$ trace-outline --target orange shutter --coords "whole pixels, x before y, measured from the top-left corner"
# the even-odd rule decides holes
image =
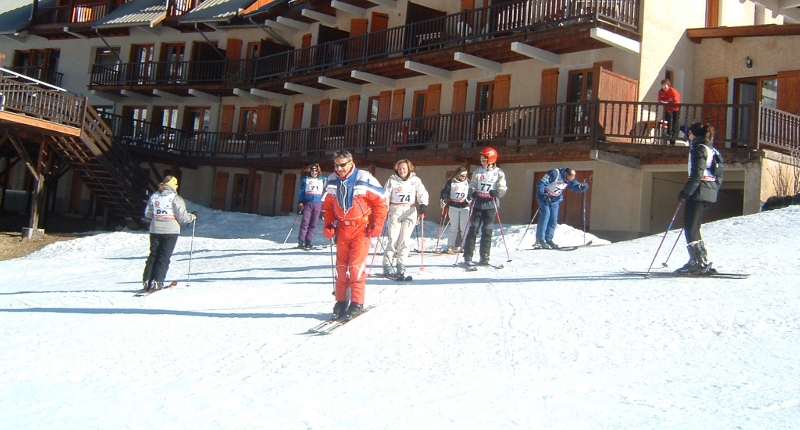
[[[361,35],[366,33],[368,28],[368,19],[353,18],[355,19],[351,19],[350,30],[350,37]]]
[[[440,111],[440,104],[441,92],[442,84],[433,84],[428,87],[428,91],[426,97],[426,110],[425,115],[428,116],[438,115]]]
[[[233,130],[235,107],[234,105],[223,105],[222,108],[220,128],[219,132],[226,133],[231,133]]]
[[[558,89],[558,82],[559,68],[542,69],[540,97],[539,105],[552,105],[557,103]],[[540,134],[552,136],[556,134],[557,128],[557,108],[553,107],[542,108],[542,110],[539,121]],[[542,142],[552,142],[552,138],[548,139],[543,139]]]
[[[296,103],[294,107],[294,112],[293,116],[292,129],[302,129],[302,124],[304,105],[303,103]]]
[[[231,60],[236,60],[241,59],[242,49],[243,44],[242,40],[238,39],[228,39],[227,44],[226,55],[226,59]]]
[[[704,87],[703,104],[722,104],[727,103],[728,85],[728,78],[725,77],[706,79],[704,82]],[[725,107],[704,107],[702,111],[702,121],[711,124],[715,129],[716,137],[721,140],[725,138],[725,130],[727,115]],[[714,144],[718,147],[724,147],[724,144]]]
[[[358,123],[358,116],[360,104],[360,95],[351,95],[348,99],[346,121],[347,124],[353,124]]]
[[[404,103],[405,89],[398,89],[393,91],[392,95],[392,99],[390,115],[389,119],[402,119],[403,117]]]
[[[388,21],[389,19],[388,14],[377,12],[373,12],[372,15],[371,25],[370,32],[374,32],[387,29],[388,27]]]
[[[510,95],[510,75],[499,75],[495,77],[493,97],[492,100],[492,109],[501,109],[509,107]]]
[[[461,113],[466,111],[466,100],[468,81],[464,80],[460,81],[454,82],[453,87],[453,98],[451,110],[452,113]]]
[[[777,86],[777,109],[785,111],[796,115],[800,115],[800,71],[784,71],[777,74],[778,83]]]
[[[319,113],[318,126],[326,126],[330,125],[331,109],[331,99],[325,99],[320,101],[319,108]]]
[[[221,210],[225,210],[225,205],[227,193],[229,174],[228,172],[218,172],[215,179],[215,189],[213,198],[212,203],[212,209]]]
[[[257,116],[256,121],[256,132],[264,132],[268,131],[269,123],[270,109],[270,105],[259,105],[256,112]]]
[[[378,121],[388,120],[391,107],[391,91],[384,91],[379,94],[379,100],[377,118]]]

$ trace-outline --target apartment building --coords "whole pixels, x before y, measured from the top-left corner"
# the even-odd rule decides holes
[[[434,196],[457,165],[476,168],[481,146],[492,146],[500,152],[499,163],[509,177],[509,192],[500,205],[504,223],[528,223],[536,211],[535,182],[547,169],[570,166],[592,185],[586,196],[567,194],[560,221],[583,228],[610,239],[623,239],[664,230],[676,208],[676,197],[685,182],[688,148],[680,135],[673,147],[664,132],[664,105],[656,102],[661,80],[668,77],[682,96],[679,120],[682,128],[698,120],[714,124],[727,165],[720,201],[709,215],[713,219],[757,212],[797,165],[800,59],[791,55],[800,45],[800,2],[722,0],[661,2],[638,0],[475,0],[414,2],[406,0],[68,0],[11,0],[0,7],[0,68],[64,89],[103,119],[132,168],[153,182],[168,173],[180,176],[185,198],[213,208],[270,215],[292,213],[301,167],[317,162],[330,172],[332,152],[344,148],[354,153],[356,164],[385,180],[396,160],[408,157]],[[20,133],[13,117],[0,117],[0,131],[8,137],[0,148],[1,209],[30,211],[31,173],[22,161],[43,153],[34,132]],[[115,203],[103,200],[73,161],[52,184],[40,210],[86,214]],[[42,173],[60,164],[39,163]]]

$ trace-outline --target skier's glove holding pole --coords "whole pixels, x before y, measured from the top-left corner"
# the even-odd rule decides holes
[[[492,190],[489,191],[489,195],[493,198],[497,198],[499,194],[497,190],[492,189]]]
[[[332,224],[328,224],[330,225],[326,225],[323,229],[323,233],[326,238],[330,239],[334,237],[336,232],[335,226]]]

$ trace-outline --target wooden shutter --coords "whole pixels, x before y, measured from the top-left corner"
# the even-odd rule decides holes
[[[475,0],[461,0],[460,5],[460,10],[463,11],[467,10],[471,10],[475,8]]]
[[[222,107],[220,127],[220,132],[225,133],[231,133],[233,130],[235,109],[235,105],[223,105]]]
[[[231,60],[237,60],[241,59],[242,49],[243,43],[241,39],[228,39],[227,44],[226,55],[226,59]]]
[[[257,213],[260,190],[260,176],[254,168],[250,168],[248,171],[248,183],[247,188],[250,192],[247,198],[247,213]]]
[[[453,97],[451,109],[451,113],[462,113],[466,111],[466,100],[468,84],[467,80],[453,82]],[[466,137],[468,135],[465,129],[465,122],[462,117],[457,116],[452,118],[450,125],[450,139],[452,142],[447,146],[454,149],[457,148],[461,148],[462,144],[461,143]]]
[[[602,100],[601,105],[607,102],[617,101],[630,102],[632,104],[620,106],[616,109],[607,109],[601,106],[597,120],[599,128],[598,135],[599,140],[623,142],[630,142],[630,132],[636,129],[635,118],[635,105],[637,101],[638,87],[638,80],[621,75],[600,67],[597,71],[597,85],[596,98]]]
[[[351,95],[348,99],[346,120],[346,124],[354,124],[358,123],[358,117],[360,105],[360,95]]]
[[[271,106],[267,105],[259,105],[256,111],[257,115],[256,122],[256,132],[264,132],[268,131],[269,123],[270,118]]]
[[[503,109],[509,107],[510,97],[510,75],[498,75],[495,79],[492,100],[492,109]]]
[[[303,103],[296,103],[294,107],[294,112],[293,116],[292,129],[302,129],[302,124],[304,105]]]
[[[777,86],[777,109],[791,113],[796,115],[800,115],[800,71],[784,71],[777,74],[778,83]]]
[[[368,28],[368,19],[355,18],[351,19],[350,28],[350,37],[361,35],[366,33]]]
[[[296,174],[290,173],[284,175],[284,179],[282,192],[281,209],[280,211],[283,213],[292,213],[294,208],[295,193],[296,181],[297,179]]]
[[[403,119],[404,102],[405,94],[405,89],[397,89],[392,92],[392,96],[391,109],[389,119]]]
[[[441,92],[442,84],[433,84],[428,87],[426,98],[426,110],[425,115],[428,116],[438,115],[440,111],[440,104]]]
[[[216,176],[215,181],[214,194],[212,202],[212,209],[221,210],[225,210],[225,204],[227,195],[227,191],[229,174],[228,172],[218,172]]]
[[[712,78],[704,80],[704,87],[703,104],[722,104],[727,103],[728,87],[728,77],[721,77],[719,78]],[[724,140],[727,115],[726,107],[703,107],[702,112],[702,122],[711,124],[715,129],[717,140]],[[719,142],[715,142],[714,147],[725,147],[724,143]]]
[[[390,118],[392,91],[384,91],[379,94],[378,114],[377,117],[378,121],[386,120]]]
[[[319,113],[318,126],[322,127],[330,125],[331,109],[331,99],[325,99],[320,101],[319,108]]]
[[[556,105],[558,98],[558,82],[559,68],[542,69],[540,97],[539,105]],[[539,123],[539,134],[553,136],[557,133],[557,119],[558,115],[556,107],[542,107]],[[543,139],[542,142],[552,142],[552,136],[551,138]]]
[[[388,14],[377,12],[373,12],[371,22],[370,32],[374,32],[384,30],[388,28],[388,21],[389,19]]]

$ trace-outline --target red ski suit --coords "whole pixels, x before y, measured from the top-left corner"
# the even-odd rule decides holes
[[[369,251],[371,237],[380,237],[388,209],[385,198],[385,191],[378,182],[369,172],[354,167],[343,179],[334,173],[329,178],[323,198],[323,213],[326,237],[330,234],[329,226],[333,226],[336,220],[335,232],[337,249],[336,256],[336,284],[335,293],[336,301],[345,302],[347,288],[351,288],[351,302],[364,304],[366,276],[366,261]]]

